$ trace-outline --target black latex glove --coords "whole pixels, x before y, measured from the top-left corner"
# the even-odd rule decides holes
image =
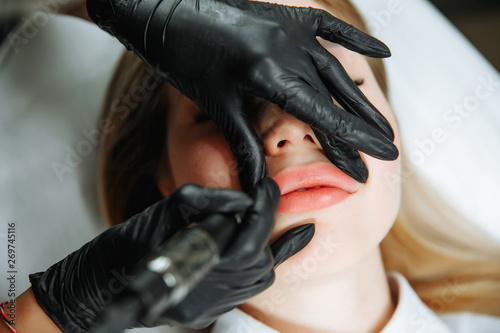
[[[186,299],[153,323],[136,322],[136,326],[168,324],[195,327],[207,326],[219,315],[232,309],[268,287],[274,279],[273,262],[279,263],[300,250],[311,240],[314,230],[312,225],[301,226],[282,236],[275,244],[271,252],[268,244],[269,236],[274,223],[274,214],[280,197],[277,185],[270,178],[265,178],[257,186],[254,201],[243,192],[221,189],[208,189],[193,185],[185,185],[170,195],[124,223],[107,230],[44,272],[30,275],[33,291],[38,303],[45,312],[63,332],[94,332],[103,309],[130,283],[131,274],[139,261],[150,254],[176,232],[193,221],[200,221],[213,214],[227,214],[229,223],[234,223],[234,212],[244,212],[245,217],[229,248],[224,252],[220,262],[214,269]]]
[[[273,283],[275,277],[273,268],[280,264],[305,246],[314,235],[314,224],[306,224],[290,230],[269,246],[267,244],[274,225],[274,216],[280,200],[280,193],[278,185],[271,178],[263,178],[257,185],[254,197],[254,204],[247,211],[240,235],[224,254],[221,260],[200,284],[177,306],[173,308],[165,314],[166,323],[173,324],[167,320],[172,319],[175,325],[194,328],[203,328],[210,324],[222,314],[242,304],[251,297],[263,291]]]
[[[89,16],[102,28],[118,38],[128,49],[132,50],[155,69],[163,78],[192,100],[216,122],[228,141],[238,161],[242,188],[248,191],[266,172],[262,148],[252,127],[241,109],[243,99],[248,93],[266,99],[328,136],[320,136],[322,145],[333,162],[358,181],[366,181],[369,174],[354,148],[381,159],[393,160],[399,155],[397,149],[392,143],[393,131],[386,119],[375,109],[349,77],[338,61],[318,43],[316,36],[338,43],[352,50],[375,57],[387,57],[391,53],[384,44],[321,10],[291,7],[244,0],[87,0]],[[346,111],[334,105],[330,96],[334,96]],[[348,155],[342,160],[344,151]]]

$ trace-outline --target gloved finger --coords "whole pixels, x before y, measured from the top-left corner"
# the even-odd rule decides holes
[[[244,267],[232,265],[228,266],[224,264],[217,264],[211,275],[211,279],[218,280],[225,280],[233,287],[238,287],[249,286],[257,283],[267,275],[269,271],[272,271],[274,266],[274,256],[269,246],[266,246],[256,257],[252,264]],[[227,257],[226,253],[222,256]]]
[[[223,276],[217,277],[210,275],[210,280],[215,281],[228,282],[227,286],[221,290],[218,288],[206,288],[203,282],[197,286],[183,301],[167,311],[175,314],[175,318],[180,318],[181,323],[189,323],[191,328],[199,327],[200,329],[205,327],[211,323],[221,315],[244,303],[249,299],[259,294],[270,286],[271,286],[275,279],[274,271],[271,269],[258,280],[251,284],[232,284],[239,281],[235,279],[227,280],[227,276]],[[222,294],[226,290],[230,290],[230,294]],[[193,320],[200,320],[201,317],[202,321],[197,323]],[[204,312],[203,316],[199,315]]]
[[[301,79],[283,75],[278,78],[276,75],[270,75],[264,78],[268,82],[265,84],[275,86],[277,91],[273,96],[262,96],[262,90],[258,89],[255,95],[267,99],[276,104],[282,109],[302,121],[332,137],[358,150],[362,151],[371,156],[384,160],[393,160],[397,158],[399,154],[398,150],[394,144],[381,132],[361,119],[334,105],[331,101],[330,96],[326,97]],[[282,77],[288,77],[288,80],[283,80]]]
[[[313,130],[325,153],[329,160],[341,170],[354,179],[360,182],[366,182],[368,175],[368,171],[358,152],[344,143],[339,142],[323,133],[313,128]],[[321,83],[318,87],[319,92],[325,96],[329,94],[328,90]],[[391,134],[392,133],[392,129],[388,123],[387,124]],[[345,72],[342,66],[340,69]],[[331,105],[334,105],[332,101]]]
[[[341,45],[351,50],[361,54],[376,58],[381,58],[390,57],[391,55],[390,49],[381,41],[365,33],[351,25],[335,17],[326,11],[310,8],[302,8],[304,15],[309,15],[316,24],[316,35],[322,38]]]
[[[368,171],[358,152],[354,149],[329,137],[323,133],[313,129],[314,133],[321,145],[328,159],[342,171],[354,179],[359,182],[365,183],[368,177]]]
[[[253,127],[242,110],[243,101],[237,97],[226,97],[227,99],[223,102],[222,111],[218,113],[221,119],[214,119],[225,137],[231,149],[237,160],[240,184],[243,191],[248,192],[252,191],[256,183],[266,175],[266,167],[263,149]]]
[[[367,123],[383,132],[388,139],[394,141],[394,133],[392,128],[386,119],[373,105],[360,90],[347,73],[339,61],[317,42],[317,47],[311,51],[311,56],[315,64],[322,81],[326,86],[328,90],[335,99],[344,109],[352,114],[356,115],[367,122]]]
[[[311,28],[318,36],[330,41],[337,43],[359,53],[373,57],[380,58],[389,57],[391,54],[389,49],[384,43],[335,17],[325,11],[320,9],[288,6],[280,6],[282,15],[291,17],[295,20],[299,20],[303,22],[310,22]],[[253,2],[249,2],[244,5],[251,8],[259,17],[273,19],[277,19],[274,17],[276,10],[275,5],[270,3]]]
[[[220,264],[220,269],[244,269],[254,266],[266,249],[274,223],[274,216],[278,206],[280,198],[280,191],[278,185],[270,178],[266,177],[259,181],[256,186],[254,196],[254,205],[250,207],[247,211],[239,232],[235,240],[230,246]]]
[[[187,184],[182,186],[172,194],[174,205],[169,213],[172,221],[182,220],[188,223],[197,221],[215,213],[228,213],[243,212],[253,204],[253,200],[246,194],[242,192],[228,189],[223,189],[207,188],[192,184]]]
[[[309,223],[294,228],[287,231],[270,245],[270,247],[274,257],[274,266],[276,267],[301,250],[309,243],[312,238],[314,234],[315,230],[314,224]]]
[[[358,152],[344,143],[340,143],[329,137],[325,134],[313,128],[313,130],[321,145],[326,155],[332,163],[351,177],[360,182],[366,182],[368,175],[368,171]],[[326,88],[321,83],[318,88],[319,92],[325,96],[329,94]],[[310,82],[315,80],[310,78]],[[330,105],[334,106],[333,101]]]
[[[241,305],[245,301],[255,296],[263,291],[272,285],[275,280],[275,274],[271,264],[271,268],[257,280],[254,283],[250,284],[235,286],[237,287],[232,286],[233,290],[232,299],[233,299],[232,303],[236,305]]]

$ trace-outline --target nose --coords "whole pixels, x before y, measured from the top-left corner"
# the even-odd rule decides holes
[[[321,146],[313,131],[309,125],[289,115],[283,115],[271,126],[272,128],[269,134],[265,137],[263,142],[266,155],[269,156],[279,156],[279,155],[295,151],[298,149],[321,149]]]

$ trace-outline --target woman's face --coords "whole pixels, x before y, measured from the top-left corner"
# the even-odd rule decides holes
[[[263,138],[268,176],[276,180],[283,191],[272,237],[274,239],[290,228],[308,222],[315,223],[315,236],[307,247],[282,265],[315,271],[310,275],[319,278],[335,271],[341,271],[355,264],[376,249],[394,222],[400,203],[400,159],[388,162],[375,159],[363,153],[359,153],[370,173],[367,183],[359,183],[338,170],[327,158],[312,130],[308,125],[286,114],[276,106],[266,102],[258,106],[261,111],[255,125],[256,133]],[[207,118],[197,106],[187,98],[172,89],[170,93],[171,106],[167,119],[167,164],[158,185],[165,196],[185,183],[194,183],[202,186],[240,190],[236,161],[224,137],[215,124]],[[361,82],[359,88],[392,125],[396,135],[395,144],[399,147],[399,136],[394,116],[365,58],[340,46],[323,42],[324,46],[341,62],[354,82]],[[314,2],[301,2],[301,6],[317,6]]]

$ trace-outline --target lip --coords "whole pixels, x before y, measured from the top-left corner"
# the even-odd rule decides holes
[[[279,187],[281,192],[281,197],[278,209],[279,213],[298,213],[308,211],[321,209],[335,205],[343,201],[358,190],[358,184],[352,179],[332,164],[316,164],[279,172],[274,178]]]

